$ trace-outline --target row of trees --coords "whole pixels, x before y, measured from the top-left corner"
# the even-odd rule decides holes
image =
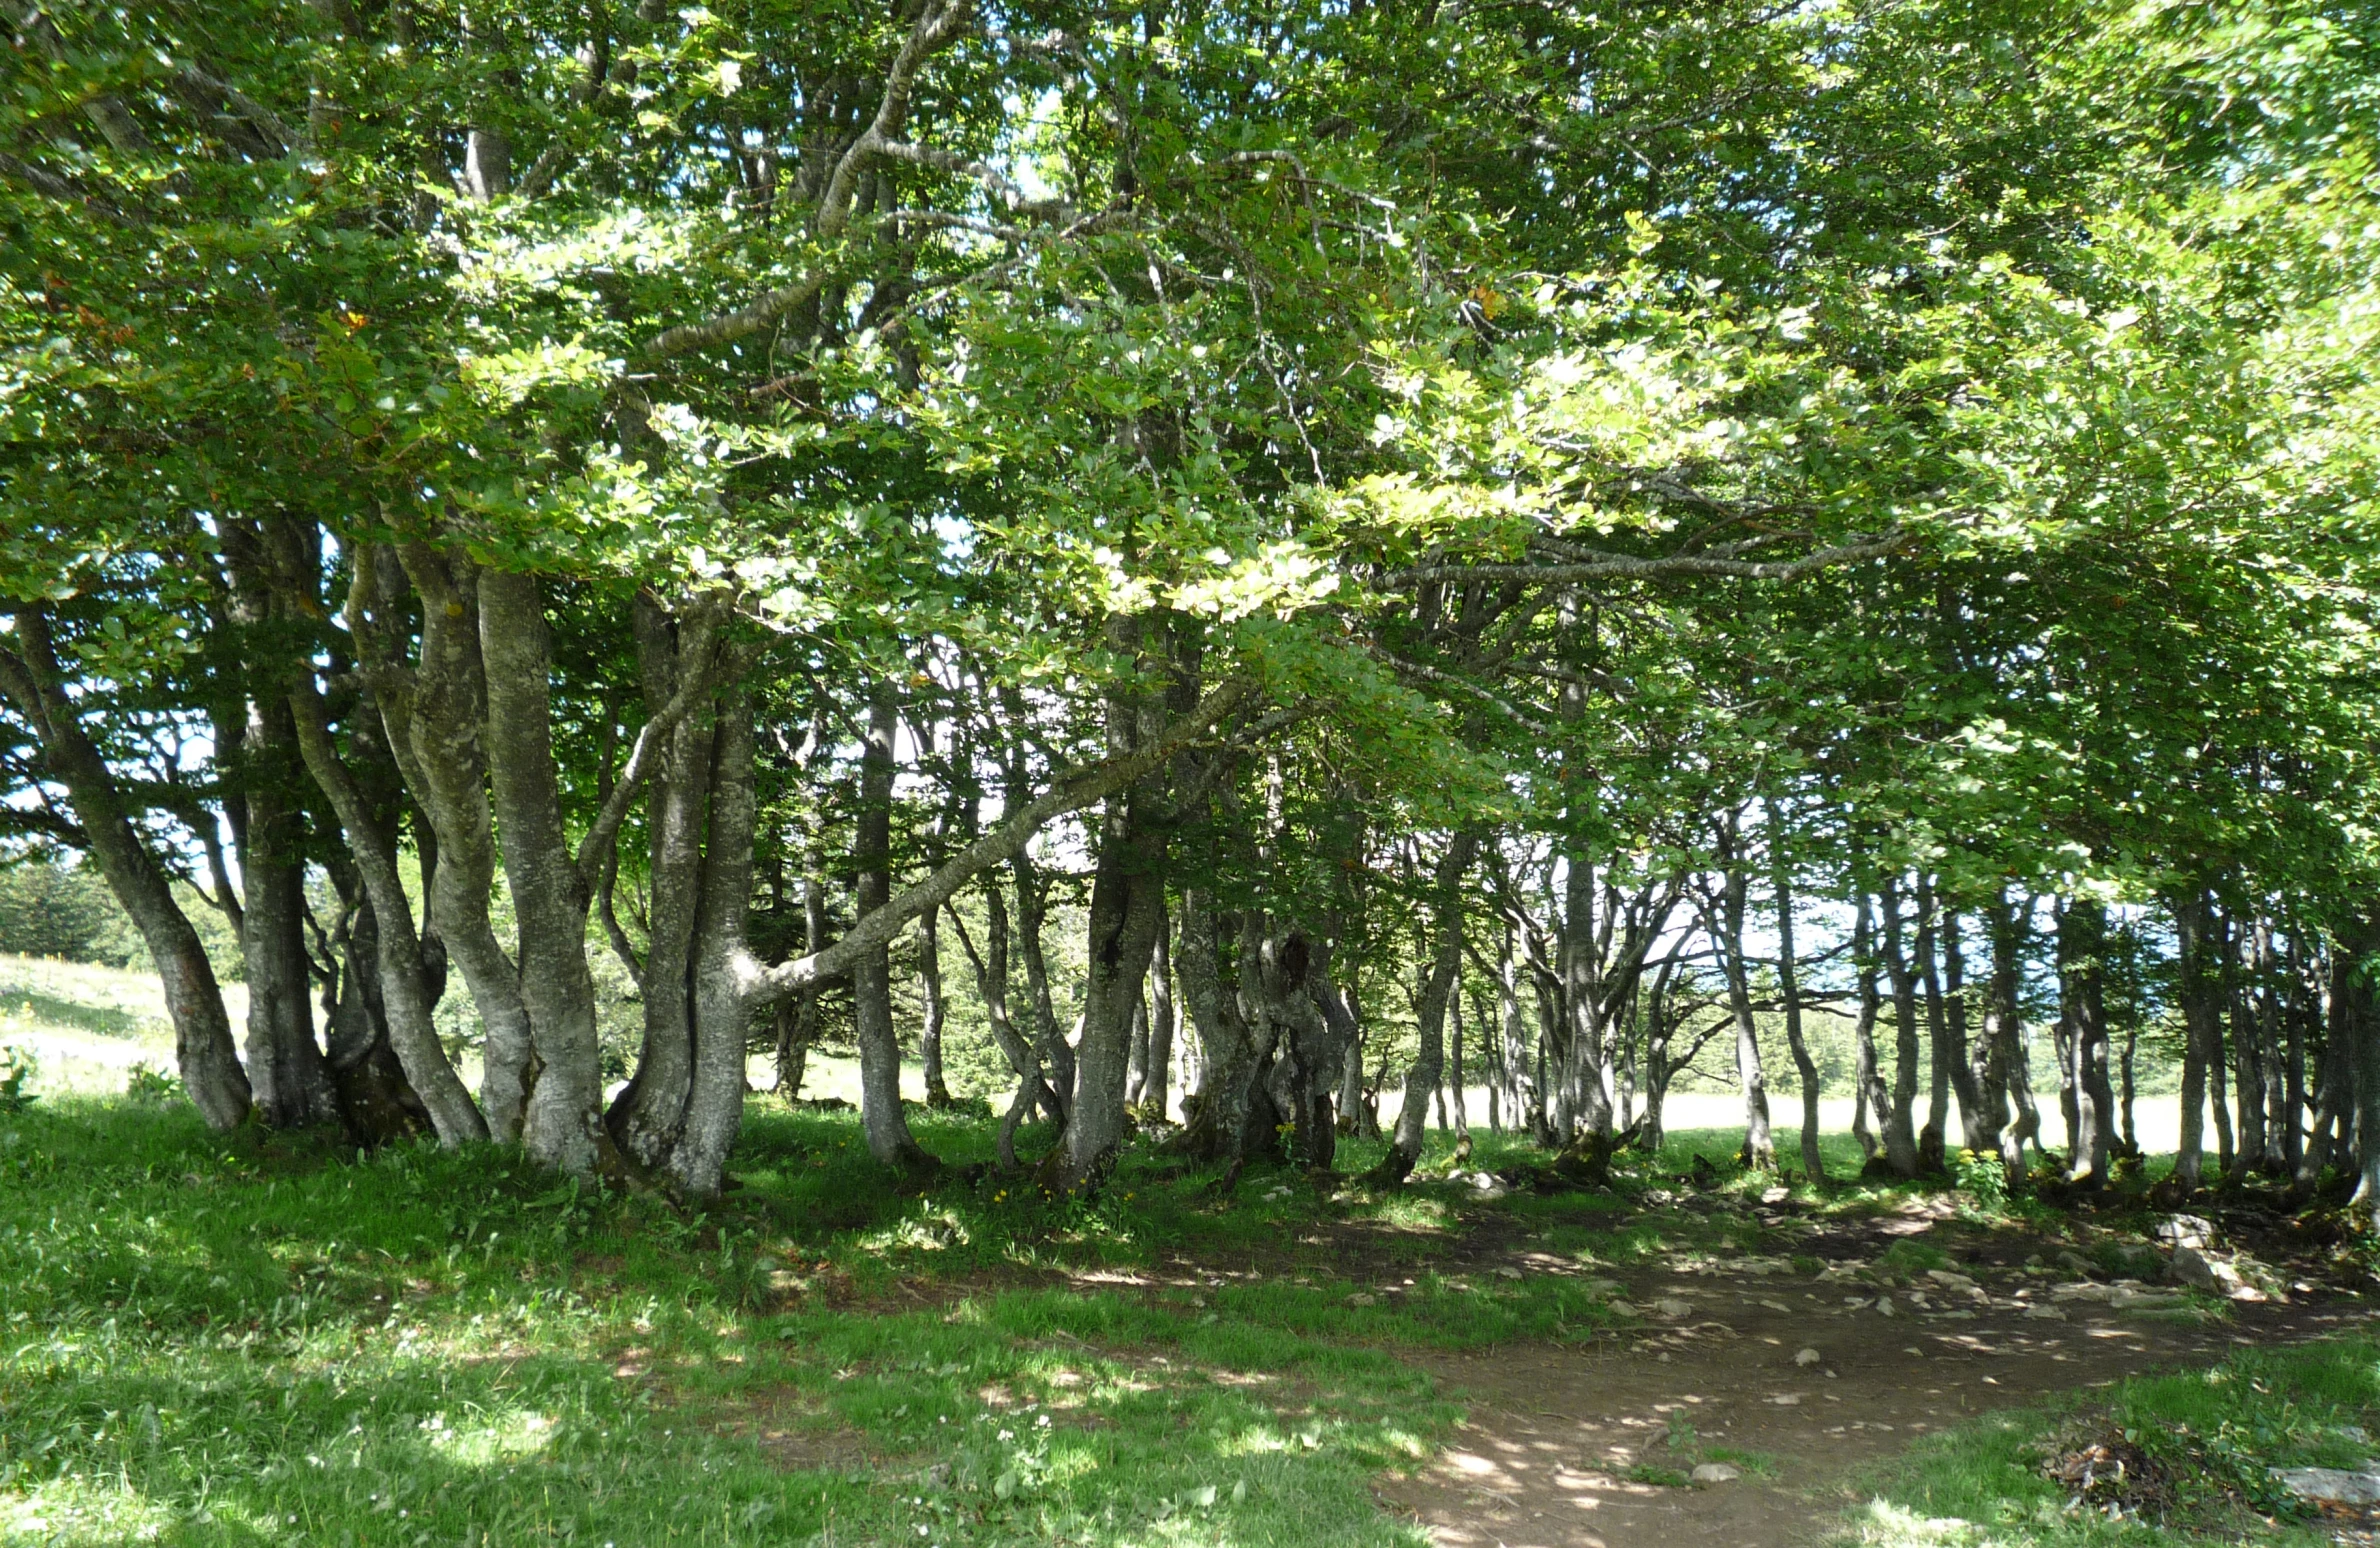
[[[715,1192],[741,1119],[747,1050],[771,1042],[789,1073],[830,1014],[850,1016],[870,1146],[888,1165],[930,1167],[901,1113],[889,946],[912,929],[937,982],[963,962],[1018,1096],[1063,1125],[1049,1180],[1095,1187],[1181,1025],[1203,1072],[1181,1145],[1230,1164],[1279,1142],[1327,1165],[1367,1024],[1358,970],[1401,985],[1417,1046],[1385,1174],[1411,1169],[1466,959],[1493,960],[1501,1078],[1548,1144],[1608,1146],[1629,1078],[1657,1092],[1673,1068],[1678,931],[1693,920],[1725,989],[1754,1162],[1771,1158],[1757,999],[1774,999],[1804,1079],[1802,962],[1838,951],[1866,1039],[1891,1007],[1892,1048],[1857,1074],[1887,1165],[1910,1173],[1938,1155],[1954,1095],[1970,1140],[2020,1157],[2031,1110],[2015,1007],[2028,959],[2055,971],[2068,1170],[2102,1179],[2117,1140],[2102,962],[2110,903],[2156,904],[2178,926],[2191,1080],[2237,1077],[2235,1156],[2318,1168],[2335,1134],[2380,1168],[2380,1021],[2371,1014],[2369,598],[2374,107],[2359,21],[2320,8],[1963,3],[1844,7],[1088,4],[526,5],[497,16],[422,0],[106,9],[10,2],[15,90],[0,152],[0,538],[1,825],[89,856],[140,930],[166,984],[186,1086],[206,1118],[520,1143],[552,1166]],[[1052,843],[1088,868],[1080,1002],[1062,1015],[1045,958]],[[606,1098],[593,962],[609,953],[638,986],[643,1041],[626,1087]],[[237,1041],[176,877],[237,924],[251,1009]],[[434,1017],[458,993],[484,1032],[479,1090],[459,1079]],[[1796,942],[1796,897],[1847,909],[1847,939]]]

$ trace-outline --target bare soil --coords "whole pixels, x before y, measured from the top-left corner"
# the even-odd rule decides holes
[[[2163,1366],[2212,1362],[2237,1345],[2271,1345],[2369,1325],[2369,1303],[2340,1288],[2285,1292],[2287,1301],[2233,1302],[2221,1320],[2172,1309],[2138,1310],[2056,1295],[2087,1277],[2071,1267],[2024,1270],[2024,1260],[2062,1246],[1998,1233],[1970,1233],[1915,1213],[1809,1239],[1794,1249],[1843,1266],[1823,1280],[1776,1259],[1684,1259],[1664,1269],[1612,1272],[1643,1324],[1584,1348],[1539,1346],[1465,1355],[1410,1355],[1470,1410],[1457,1436],[1420,1474],[1379,1485],[1383,1505],[1420,1523],[1446,1548],[1765,1548],[1820,1541],[1858,1497],[1854,1482],[1863,1467],[1974,1415],[2071,1394]],[[1978,1294],[1926,1280],[1893,1291],[1890,1315],[1874,1304],[1880,1286],[1843,1271],[1910,1235],[1947,1252]],[[1705,1485],[1685,1481],[1699,1461],[1732,1461],[1742,1476]]]

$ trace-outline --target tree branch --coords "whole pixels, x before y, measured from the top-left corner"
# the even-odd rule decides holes
[[[1862,537],[1788,561],[1752,561],[1689,553],[1650,557],[1599,552],[1594,559],[1565,563],[1521,564],[1436,564],[1392,572],[1386,579],[1400,585],[1477,580],[1511,580],[1547,584],[1563,584],[1599,578],[1651,579],[1677,575],[1698,575],[1761,580],[1791,580],[1836,565],[1889,555],[1907,546],[1914,535],[1896,527],[1876,537]]]
[[[1221,683],[1163,737],[1141,748],[1078,772],[1008,817],[929,876],[862,918],[834,945],[769,968],[748,962],[748,982],[755,1009],[773,1004],[844,970],[862,953],[887,943],[909,920],[948,901],[971,877],[1015,854],[1049,821],[1087,806],[1146,777],[1189,748],[1206,731],[1242,705],[1256,690],[1252,680],[1233,678]]]

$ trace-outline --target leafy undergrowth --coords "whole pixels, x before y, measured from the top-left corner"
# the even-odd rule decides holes
[[[2363,1467],[2376,1448],[2366,1436],[2380,1414],[2380,1340],[2347,1338],[2281,1350],[2244,1351],[2204,1371],[2133,1379],[2062,1408],[2005,1413],[1977,1420],[1918,1445],[1875,1481],[1870,1503],[1855,1514],[1841,1541],[1883,1548],[1965,1545],[1975,1548],[2086,1548],[2117,1544],[2269,1544],[2282,1548],[2331,1543],[2336,1526],[2307,1516],[2275,1485],[2274,1467]]]

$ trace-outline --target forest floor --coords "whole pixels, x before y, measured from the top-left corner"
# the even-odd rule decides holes
[[[1955,1544],[2047,1548],[2121,1542],[2354,1542],[2358,1524],[2292,1512],[2271,1467],[2360,1465],[2380,1427],[2380,1353],[2365,1310],[2379,1256],[2332,1211],[2284,1217],[2252,1189],[2193,1207],[2209,1270],[2196,1289],[2165,1282],[2174,1218],[2131,1189],[2077,1210],[1946,1186],[1784,1185],[1718,1163],[1728,1135],[1680,1134],[1660,1156],[1626,1156],[1609,1190],[1536,1192],[1528,1146],[1488,1135],[1458,1174],[1440,1135],[1413,1186],[1375,1193],[1350,1180],[1379,1146],[1348,1143],[1337,1178],[1253,1169],[1232,1193],[1143,1141],[1096,1201],[1047,1200],[987,1169],[993,1126],[981,1110],[911,1115],[921,1141],[954,1163],[923,1186],[899,1187],[867,1160],[851,1113],[755,1101],[727,1199],[705,1212],[555,1182],[501,1151],[397,1147],[363,1158],[320,1136],[212,1134],[148,1086],[147,1099],[50,1096],[0,1122],[0,1544],[444,1548],[519,1544],[1320,1545]],[[1830,1170],[1852,1171],[1848,1137],[1830,1139]]]

